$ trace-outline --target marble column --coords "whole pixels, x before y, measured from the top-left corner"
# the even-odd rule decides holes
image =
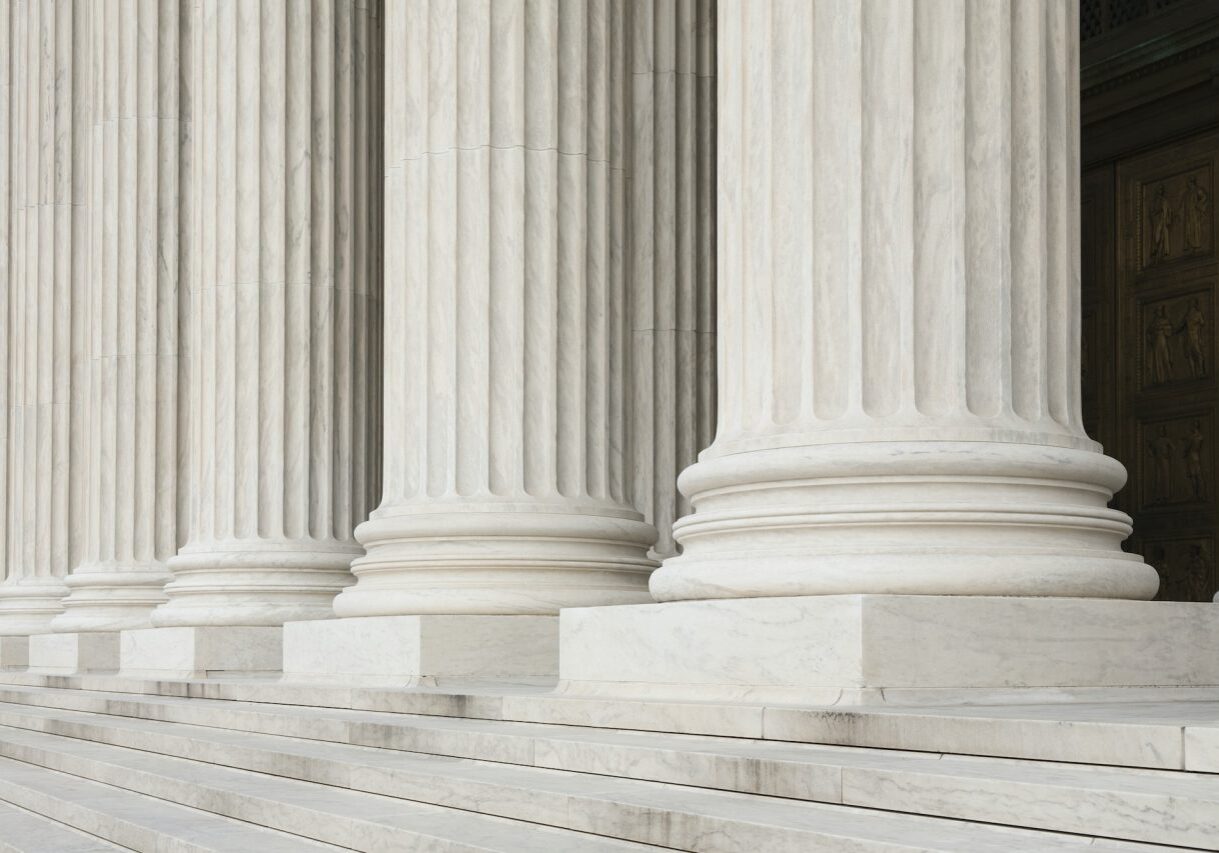
[[[88,16],[80,5],[63,0],[15,0],[6,6],[8,49],[2,54],[9,71],[8,150],[3,166],[9,173],[7,356],[6,577],[0,588],[0,635],[29,634],[46,631],[67,591],[63,580],[82,553],[84,421],[81,390],[84,386],[84,303],[87,281],[86,161],[89,117],[87,87]]]
[[[99,214],[91,218],[89,320],[90,348],[87,554],[66,582],[71,591],[52,627],[57,631],[107,631],[148,626],[151,611],[165,599],[162,590],[169,577],[165,562],[177,551],[178,355],[178,280],[186,264],[186,244],[178,235],[189,219],[181,207],[179,150],[186,138],[180,107],[180,47],[190,8],[181,0],[100,1],[90,5],[93,12],[91,67],[94,106],[90,208]]]
[[[278,626],[286,620],[329,617],[331,599],[352,579],[347,566],[362,551],[352,535],[378,489],[375,450],[379,340],[375,221],[379,194],[369,173],[376,155],[376,3],[335,0],[284,3],[279,0],[200,0],[192,10],[191,80],[193,143],[192,263],[191,488],[188,541],[168,564],[174,576],[152,621],[159,626]],[[125,634],[122,666],[155,668],[156,648],[130,655]],[[131,648],[160,643],[133,634]]]
[[[629,8],[631,87],[627,122],[621,131],[628,154],[627,299],[632,334],[621,357],[628,365],[630,389],[626,396],[632,503],[659,532],[653,555],[661,559],[677,552],[671,529],[675,519],[689,512],[689,504],[677,490],[677,477],[713,439],[715,423],[715,122],[715,3],[711,0],[689,3],[637,3]]]
[[[659,601],[861,593],[1150,599],[1157,586],[1155,571],[1118,547],[1131,530],[1128,517],[1105,506],[1126,475],[1082,430],[1080,406],[1078,33],[1076,4],[1051,0],[992,2],[829,0],[720,0],[718,27],[718,263],[719,425],[715,442],[680,479],[696,510],[675,526],[683,551],[652,576],[651,590]]]
[[[352,565],[358,582],[338,596],[333,607],[340,617],[410,614],[555,614],[561,607],[646,601],[654,530],[627,502],[621,349],[628,341],[622,264],[623,156],[620,128],[627,88],[626,3],[559,1],[458,3],[421,0],[387,5],[386,121],[386,324],[395,331],[387,347],[383,503],[356,532],[368,553]]]

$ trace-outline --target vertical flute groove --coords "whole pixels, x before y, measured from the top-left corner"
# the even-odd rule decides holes
[[[627,259],[624,263],[630,324],[626,359],[629,371],[627,451],[630,459],[630,492],[632,503],[659,532],[654,552],[659,558],[676,552],[671,533],[672,522],[688,508],[676,487],[677,476],[711,440],[714,421],[714,203],[714,112],[710,105],[714,94],[714,3],[702,0],[697,3],[642,4],[627,11],[632,38],[622,58],[633,69],[621,108],[628,110],[630,135],[621,143],[630,152],[627,163],[611,165],[611,180],[625,180],[630,204],[624,215]]]
[[[200,50],[194,61],[194,158],[201,181],[195,200],[197,245],[194,380],[191,391],[197,430],[190,537],[173,562],[168,602],[153,616],[158,625],[265,624],[329,615],[329,599],[351,579],[346,564],[360,552],[351,526],[366,517],[380,474],[365,469],[374,459],[379,358],[369,352],[380,332],[378,265],[369,255],[380,248],[375,233],[378,192],[359,194],[355,176],[366,176],[380,141],[368,115],[379,72],[379,4],[334,0],[293,3],[202,0],[194,10]]]
[[[6,239],[9,296],[7,550],[6,581],[0,588],[0,633],[32,633],[46,630],[66,591],[63,579],[83,555],[85,473],[82,463],[88,444],[85,423],[87,396],[84,310],[89,242],[86,196],[89,102],[87,90],[90,10],[59,0],[31,0],[7,5],[9,51],[3,55],[11,75],[8,117],[13,145],[10,195],[11,239]]]

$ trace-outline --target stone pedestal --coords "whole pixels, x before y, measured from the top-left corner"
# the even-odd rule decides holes
[[[562,679],[568,691],[628,695],[827,704],[902,700],[902,693],[936,693],[942,701],[960,701],[1008,692],[1052,689],[1063,692],[1145,687],[1219,687],[1219,609],[1210,604],[1086,599],[870,595],[866,594],[727,600],[564,610],[561,615]]]
[[[553,679],[558,673],[559,618],[554,616],[424,616],[355,617],[336,620],[292,622],[284,625],[283,671],[285,678],[374,685],[423,685],[455,680]]]
[[[120,651],[121,672],[123,676],[149,678],[197,678],[231,675],[271,675],[279,673],[282,663],[282,627],[229,626],[225,627],[175,627],[129,630],[121,632]]]
[[[0,670],[16,670],[25,669],[28,664],[28,658],[29,638],[25,636],[0,636]]]
[[[74,632],[34,635],[29,638],[29,670],[36,673],[63,675],[94,672],[113,672],[118,670],[120,665],[120,633],[116,631]]]

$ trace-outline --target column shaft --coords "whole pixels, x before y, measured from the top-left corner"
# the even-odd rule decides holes
[[[630,385],[626,398],[632,503],[659,532],[653,555],[662,558],[676,553],[671,529],[675,519],[689,512],[689,504],[676,489],[677,477],[713,439],[715,422],[715,234],[715,87],[714,1],[698,0],[694,3],[643,3],[632,8],[629,120],[620,130],[628,156],[627,309],[632,331],[624,353],[614,354],[628,365]]]
[[[86,169],[88,106],[86,94],[88,37],[88,15],[68,0],[17,0],[7,6],[9,50],[4,55],[10,73],[9,130],[9,252],[8,324],[7,565],[5,582],[0,588],[0,634],[25,634],[46,631],[67,591],[63,580],[82,553],[84,431],[82,396],[85,347],[83,308],[87,275]]]
[[[423,613],[549,614],[564,606],[646,601],[646,578],[654,564],[645,554],[656,533],[627,502],[621,349],[629,340],[623,277],[624,156],[619,135],[627,91],[626,3],[556,1],[459,3],[418,1],[387,6],[387,54],[400,58],[387,67],[386,319],[397,336],[386,340],[385,487],[382,504],[356,534],[369,552],[352,566],[359,582],[335,599],[340,616]]]
[[[179,104],[180,45],[190,12],[183,0],[100,0],[90,6],[93,13],[91,64],[94,108],[90,208],[99,214],[91,218],[89,320],[90,356],[87,544],[85,559],[67,580],[71,593],[53,627],[58,631],[114,630],[147,626],[152,609],[165,599],[161,590],[169,578],[164,562],[177,551],[178,361],[178,282],[185,255],[179,232],[190,219],[180,205],[180,148],[185,137]]]
[[[351,536],[376,491],[376,470],[368,464],[375,451],[378,325],[375,211],[379,194],[370,190],[369,171],[376,155],[376,4],[339,0],[299,3],[204,0],[194,8],[192,57],[194,238],[191,377],[192,463],[189,541],[169,563],[174,576],[152,621],[161,626],[264,625],[329,616],[331,598],[351,580],[348,565],[361,549]]]
[[[1118,545],[1129,532],[1129,518],[1105,506],[1125,475],[1082,431],[1079,386],[1079,260],[1078,49],[1076,4],[1051,1],[993,3],[859,0],[721,0],[719,7],[718,263],[719,427],[716,441],[680,479],[697,510],[675,530],[685,552],[655,573],[651,588],[659,600],[865,592],[944,594],[1151,597],[1156,574]]]

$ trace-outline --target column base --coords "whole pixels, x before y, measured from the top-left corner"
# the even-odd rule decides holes
[[[126,630],[121,632],[120,652],[121,676],[146,678],[200,678],[229,675],[278,675],[282,665],[282,627],[234,627],[175,627]]]
[[[1158,585],[1157,571],[1119,546],[1131,534],[1130,518],[1106,504],[1126,478],[1121,464],[1090,449],[986,440],[971,440],[898,440],[899,432],[883,440],[753,449],[712,457],[709,450],[678,479],[696,510],[674,524],[674,536],[684,549],[650,576],[649,587],[658,602],[848,594],[1107,598],[1125,600],[1154,598]]]
[[[286,623],[284,627],[284,677],[305,680],[339,680],[346,683],[370,685],[398,685],[424,684],[446,679],[553,679],[558,672],[559,618],[554,616],[467,616],[415,615],[350,618]]]
[[[89,672],[111,672],[119,670],[120,658],[120,633],[116,631],[106,632],[76,632],[33,635],[29,639],[29,671],[43,674],[66,675]]]
[[[1113,688],[1219,687],[1219,609],[1212,604],[1075,599],[860,595],[722,600],[565,610],[561,616],[562,680],[567,691],[691,699],[826,703],[870,702],[907,693],[937,691],[940,701],[976,701],[983,695],[1029,690],[1090,691]]]
[[[25,636],[0,636],[0,670],[24,670],[28,665],[29,638]]]

